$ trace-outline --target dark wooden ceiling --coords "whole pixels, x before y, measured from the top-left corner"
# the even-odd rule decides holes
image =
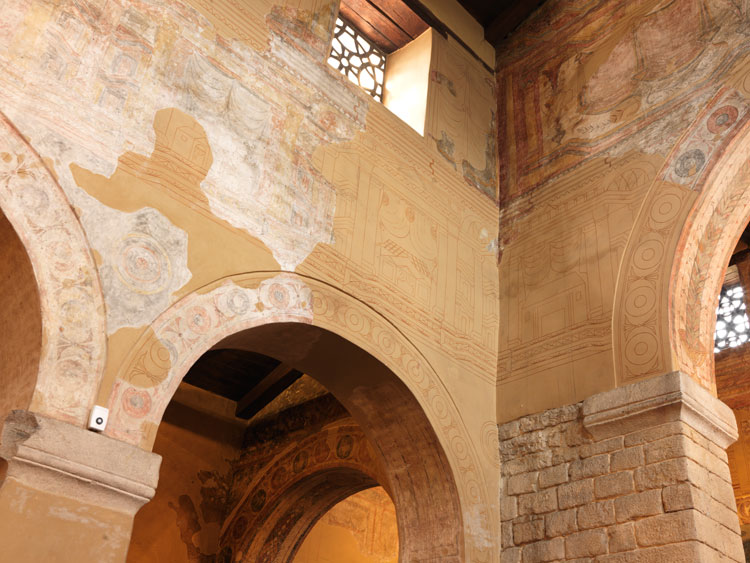
[[[340,6],[340,15],[350,22],[384,52],[390,53],[400,48],[421,34],[430,26],[442,33],[450,33],[450,22],[441,22],[434,15],[420,0],[342,0]],[[545,0],[458,0],[461,5],[484,27],[486,40],[495,47],[539,6]]]
[[[236,414],[238,418],[249,419],[259,412],[301,377],[302,373],[270,357],[246,351],[229,349],[220,349],[207,351],[191,368],[184,379],[185,382],[231,400],[237,403]]]
[[[402,0],[342,0],[340,6],[340,16],[349,22],[385,53],[390,53],[404,46],[428,29],[429,25]]]
[[[545,1],[543,0],[458,0],[461,5],[484,27],[486,40],[495,47],[511,32]]]

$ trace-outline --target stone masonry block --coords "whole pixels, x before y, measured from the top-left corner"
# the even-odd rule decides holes
[[[668,436],[681,433],[683,430],[683,423],[676,421],[658,425],[660,426],[650,427],[627,434],[624,438],[624,446],[628,447],[652,442]]]
[[[557,491],[553,488],[537,493],[530,493],[519,496],[518,510],[520,515],[531,514],[541,514],[558,509]]]
[[[509,548],[503,549],[500,558],[500,563],[520,563],[522,550],[520,547]]]
[[[523,563],[540,563],[552,561],[557,561],[563,559],[565,555],[565,546],[563,538],[554,538],[554,539],[532,543],[523,547],[522,558]]]
[[[612,453],[610,459],[610,471],[619,471],[627,469],[632,469],[644,465],[644,455],[642,446],[635,446]]]
[[[594,494],[593,479],[585,479],[587,480],[578,481],[561,485],[557,488],[558,502],[560,509],[564,509],[578,506],[590,502],[594,499]]]
[[[635,532],[638,545],[643,546],[651,546],[675,543],[688,540],[699,539],[699,535],[696,525],[696,517],[699,513],[693,510],[686,510],[677,512],[662,514],[639,520],[635,524]]]
[[[631,521],[626,523],[612,526],[607,529],[609,541],[608,544],[610,553],[613,553],[632,550],[636,548],[636,542],[634,529],[634,525]]]
[[[510,520],[514,518],[518,515],[518,501],[517,497],[505,495],[502,495],[500,502],[500,508],[501,520],[504,521]]]
[[[579,449],[579,454],[581,458],[586,458],[605,453],[613,452],[623,448],[624,440],[624,436],[615,436],[615,437],[583,445]]]
[[[602,454],[596,456],[571,462],[569,469],[570,480],[573,481],[603,475],[609,471],[609,454]]]
[[[536,491],[538,473],[534,471],[529,473],[522,473],[509,477],[507,480],[506,490],[509,495],[515,495],[532,492]]]
[[[576,509],[570,509],[566,510],[561,510],[545,515],[546,532],[548,537],[553,537],[566,535],[571,533],[577,531]]]
[[[586,504],[578,508],[577,517],[578,527],[582,530],[592,528],[596,528],[610,525],[615,523],[615,517],[614,502],[611,500],[601,502],[597,502]]]
[[[595,494],[597,498],[606,498],[625,495],[634,491],[634,481],[632,472],[628,471],[623,471],[597,477],[594,481]]]
[[[634,474],[636,489],[640,491],[648,489],[659,488],[681,482],[688,481],[695,483],[706,483],[708,478],[708,472],[699,466],[693,461],[685,457],[681,457],[649,465],[635,469]]]
[[[541,489],[567,482],[568,480],[568,464],[561,464],[559,465],[545,469],[539,472],[538,484]]]
[[[565,538],[565,554],[567,558],[586,557],[591,557],[607,553],[608,538],[606,530],[602,529],[596,529],[594,530],[587,530],[573,534]]]
[[[544,518],[539,518],[527,522],[513,523],[513,539],[515,545],[520,545],[543,539],[545,535],[544,528]]]
[[[663,512],[661,493],[661,489],[654,489],[643,492],[628,495],[614,499],[615,513],[617,522],[623,522],[637,518],[659,514]]]

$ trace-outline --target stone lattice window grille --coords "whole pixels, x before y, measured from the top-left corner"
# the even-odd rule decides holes
[[[750,320],[747,315],[743,287],[736,285],[722,288],[719,298],[719,305],[717,309],[717,319],[715,333],[715,345],[714,352],[717,353],[728,348],[734,348],[747,342],[750,335]]]
[[[386,54],[377,47],[348,22],[339,17],[336,22],[328,64],[342,73],[352,82],[357,84],[370,94],[377,101],[382,102],[386,58]]]

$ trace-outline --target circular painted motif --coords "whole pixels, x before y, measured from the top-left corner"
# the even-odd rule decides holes
[[[675,173],[680,177],[686,178],[691,177],[701,170],[705,163],[706,159],[704,153],[698,149],[693,149],[685,152],[679,157],[675,165]]]
[[[236,540],[240,539],[246,531],[248,522],[247,518],[244,516],[240,516],[235,522],[232,528],[232,537]]]
[[[204,334],[210,329],[212,325],[210,316],[208,312],[205,308],[196,306],[191,308],[186,315],[188,327],[194,332],[198,334]]]
[[[146,294],[152,294],[160,292],[167,288],[171,277],[171,269],[169,259],[165,251],[156,240],[148,236],[140,234],[130,234],[123,239],[118,250],[115,267],[118,276],[123,283],[137,293]]]
[[[293,471],[298,474],[305,470],[308,464],[309,460],[309,453],[307,450],[303,450],[297,453],[293,461]]]
[[[288,289],[282,285],[277,283],[270,286],[268,294],[270,302],[272,306],[283,309],[288,307],[290,299]]]
[[[316,443],[313,449],[313,457],[316,463],[320,463],[324,461],[328,458],[330,453],[330,448],[326,441],[321,440]]]
[[[145,416],[150,412],[152,403],[150,395],[146,391],[134,389],[132,387],[125,390],[123,394],[122,401],[123,409],[131,416],[137,418],[141,418]]]
[[[712,133],[717,134],[729,129],[736,121],[738,116],[738,109],[733,106],[727,105],[716,110],[712,113],[707,122],[707,127]]]
[[[265,504],[267,495],[266,491],[264,489],[260,489],[253,494],[250,503],[251,508],[255,513],[261,510]]]
[[[339,459],[344,459],[348,458],[351,454],[353,447],[354,443],[353,438],[349,435],[345,435],[340,438],[337,444],[336,449],[336,454]]]
[[[250,301],[247,295],[238,288],[227,295],[227,305],[231,311],[237,315],[242,315],[249,309]]]

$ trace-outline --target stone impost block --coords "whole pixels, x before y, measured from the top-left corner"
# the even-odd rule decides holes
[[[31,412],[15,410],[5,420],[0,447],[0,456],[8,462],[7,476],[34,488],[76,499],[80,501],[132,514],[153,497],[158,480],[161,456],[143,450],[137,447],[85,429]]]
[[[731,409],[690,377],[680,372],[674,372],[595,395],[585,400],[583,404],[583,425],[598,440],[672,422],[683,422],[723,448],[727,447],[737,439],[736,421]]]

